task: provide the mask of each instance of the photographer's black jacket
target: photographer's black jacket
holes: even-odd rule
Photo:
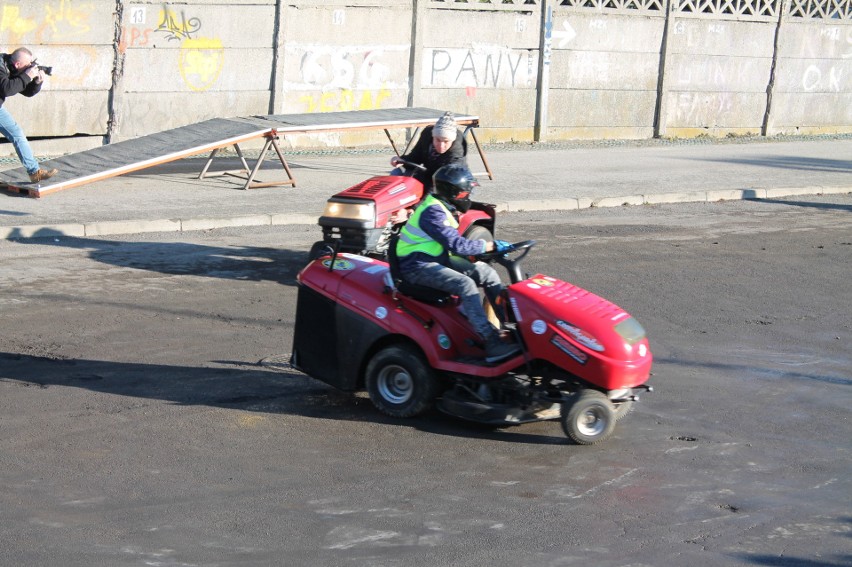
[[[432,133],[434,126],[428,126],[423,129],[417,142],[410,152],[399,157],[408,161],[424,165],[428,169],[424,172],[419,170],[412,176],[422,182],[426,188],[431,188],[433,175],[441,166],[452,164],[466,165],[467,144],[461,132],[457,132],[456,138],[449,149],[443,154],[437,154],[432,143],[433,137]]]
[[[2,57],[2,62],[0,62],[0,105],[1,107],[7,98],[14,95],[19,94],[29,97],[33,96],[41,90],[42,83],[36,82],[23,72],[15,69],[10,60],[10,54],[0,54]]]

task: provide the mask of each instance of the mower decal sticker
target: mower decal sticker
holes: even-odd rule
[[[588,360],[588,355],[577,348],[558,335],[553,335],[551,339],[551,343],[582,365],[586,364]]]
[[[540,289],[541,286],[535,283],[529,282],[531,283],[527,283],[527,287],[528,287],[531,289]]]
[[[400,192],[405,190],[407,186],[403,183],[396,186],[389,190],[388,195],[394,195]]]
[[[413,201],[414,201],[418,200],[416,195],[410,195],[400,199],[399,204],[401,205],[405,205]]]
[[[337,258],[334,262],[334,270],[340,270],[344,271],[353,270],[355,267],[351,261]],[[331,259],[326,259],[322,261],[322,265],[327,268],[331,267]]]
[[[531,327],[532,332],[537,335],[540,335],[545,333],[547,329],[547,324],[542,319],[537,319],[532,322]]]
[[[627,313],[623,311],[613,317],[612,317],[611,321],[615,322],[628,316],[628,313]]]
[[[519,323],[523,321],[523,318],[519,309],[515,298],[510,298],[510,302],[515,318],[515,320]]]
[[[388,271],[388,267],[378,264],[367,268],[363,270],[365,274],[366,273],[371,274],[380,273]]]
[[[451,341],[447,335],[442,333],[438,337],[438,343],[441,348],[445,350],[449,350],[451,345]]]
[[[380,306],[376,308],[374,313],[377,319],[382,320],[386,318],[388,313],[386,308],[384,306]]]
[[[581,329],[562,320],[557,320],[556,325],[562,330],[574,337],[580,344],[598,352],[603,352],[605,348],[595,337],[587,333]]]
[[[545,287],[551,287],[554,285],[553,282],[543,278],[534,278],[532,281],[540,286]]]
[[[647,348],[645,344],[643,343],[644,344],[640,344],[639,349],[638,348],[640,357],[645,357],[647,353]]]

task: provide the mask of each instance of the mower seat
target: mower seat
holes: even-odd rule
[[[396,254],[396,245],[398,238],[398,233],[394,233],[391,237],[387,252],[388,262],[390,273],[395,289],[400,293],[410,298],[432,305],[446,305],[453,302],[453,296],[450,294],[441,290],[408,282],[403,279],[399,270],[398,258]]]

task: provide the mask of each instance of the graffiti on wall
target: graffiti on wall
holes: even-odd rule
[[[305,92],[298,98],[307,113],[375,109],[381,108],[392,99],[394,94],[407,93],[408,81],[399,69],[407,69],[407,65],[399,65],[407,56],[410,46],[403,45],[333,46],[291,44],[286,47],[288,56],[299,61],[298,80],[284,82],[284,90]]]
[[[823,61],[809,64],[804,71],[801,82],[804,92],[829,92],[836,93],[843,92],[844,74],[845,66],[830,64],[827,58],[846,60],[852,58],[852,26],[831,26],[822,28],[813,33],[805,33],[800,48],[800,56],[804,59],[813,59]]]
[[[219,38],[199,36],[202,24],[200,17],[188,16],[184,10],[177,12],[164,3],[156,18],[156,26],[147,28],[147,12],[145,6],[133,6],[129,8],[128,21],[129,25],[123,28],[119,49],[124,52],[129,48],[157,47],[155,42],[158,37],[165,39],[167,43],[179,42],[178,63],[178,71],[184,83],[191,91],[206,91],[213,87],[218,80],[224,67],[225,47]]]
[[[54,75],[50,81],[53,88],[69,89],[79,87],[97,89],[105,85],[104,78],[96,75],[111,66],[94,45],[83,43],[80,38],[91,32],[93,24],[94,6],[91,2],[73,2],[69,0],[57,0],[35,7],[31,4],[3,3],[0,7],[0,36],[5,47],[10,50],[21,45],[31,46],[40,62],[55,67]],[[72,43],[69,47],[59,50],[45,50],[40,46],[65,42]]]
[[[204,91],[212,87],[217,81],[223,69],[225,50],[221,40],[212,38],[194,38],[182,40],[180,51],[179,66],[181,76],[188,87],[194,91]]]
[[[201,22],[199,18],[195,17],[187,17],[183,10],[178,15],[170,9],[167,5],[164,4],[159,16],[159,23],[154,32],[163,33],[168,41],[177,40],[192,39],[194,34],[201,28]]]
[[[91,30],[90,18],[95,9],[92,3],[71,2],[73,0],[57,0],[43,5],[40,13],[31,11],[31,6],[27,3],[26,10],[22,11],[21,4],[5,3],[0,7],[0,31],[6,39],[5,43],[12,45],[35,44],[52,42],[57,43],[84,35]]]
[[[422,73],[421,78],[423,87],[464,88],[505,88],[534,87],[536,83],[537,69],[537,51],[522,49],[511,49],[499,46],[480,46],[469,48],[438,48],[424,49],[422,60]]]
[[[843,70],[832,65],[824,69],[817,65],[811,64],[806,69],[802,81],[802,86],[805,92],[828,92],[839,93],[843,91],[842,85],[843,79]]]
[[[732,93],[723,92],[718,93],[685,92],[669,93],[673,100],[670,121],[672,125],[688,125],[696,127],[707,127],[716,126],[722,118],[729,115],[734,109],[734,97]]]
[[[677,86],[701,89],[747,89],[751,83],[758,84],[762,80],[764,85],[767,78],[757,71],[757,61],[749,58],[717,57],[697,56],[693,55],[686,61],[677,66],[674,81]],[[768,65],[765,70],[768,74]]]

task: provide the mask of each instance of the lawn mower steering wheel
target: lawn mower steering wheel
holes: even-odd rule
[[[499,259],[511,253],[521,251],[521,254],[513,258],[512,261],[515,262],[522,260],[529,252],[532,247],[536,245],[536,240],[527,240],[511,244],[508,248],[498,252],[496,249],[494,251],[482,253],[477,257],[483,260]]]
[[[422,171],[427,171],[427,169],[424,165],[402,159],[401,157],[397,156],[396,159],[396,166],[402,165],[406,166],[406,167]]]

